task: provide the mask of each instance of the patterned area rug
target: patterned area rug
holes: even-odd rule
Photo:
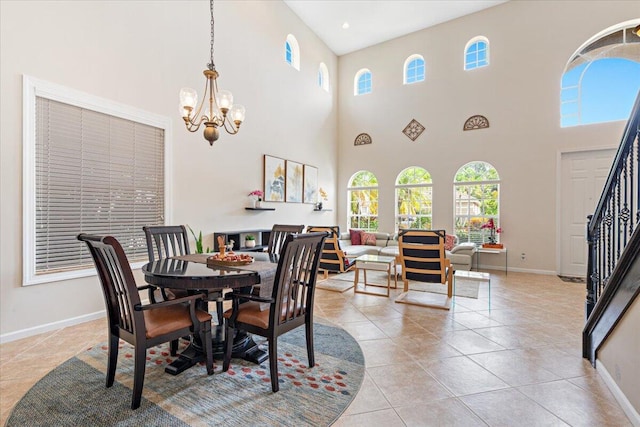
[[[105,388],[107,348],[104,344],[97,345],[57,367],[37,383],[16,406],[5,426],[133,426],[242,425],[315,426],[330,425],[340,416],[358,392],[364,377],[364,358],[358,343],[343,329],[316,322],[314,334],[316,366],[311,368],[306,367],[307,360],[304,328],[299,328],[280,337],[278,341],[280,392],[271,392],[268,360],[259,366],[239,359],[233,359],[231,368],[227,373],[221,372],[221,363],[216,363],[216,374],[207,377],[204,365],[195,366],[176,376],[164,373],[165,366],[172,361],[167,344],[147,350],[147,363],[141,407],[134,411],[130,409],[133,378],[133,347],[121,341],[115,383],[111,388]]]

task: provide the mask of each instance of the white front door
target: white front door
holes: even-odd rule
[[[587,269],[587,253],[586,232],[587,216],[594,213],[614,158],[616,150],[612,149],[563,153],[561,154],[561,193],[560,197],[561,221],[560,236],[561,240],[560,257],[560,275],[585,277]]]

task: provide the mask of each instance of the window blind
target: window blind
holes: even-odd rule
[[[45,274],[92,267],[93,262],[89,253],[76,239],[77,233],[87,233],[115,236],[119,240],[131,262],[147,260],[146,243],[142,225],[164,224],[164,130],[148,125],[37,96],[36,107],[35,186],[36,190],[35,223],[35,274]]]

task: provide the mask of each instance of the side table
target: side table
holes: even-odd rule
[[[396,258],[391,256],[367,255],[363,255],[355,259],[354,293],[358,293],[372,295],[389,297],[391,286],[391,270],[393,267],[394,275],[394,285],[393,289],[397,289],[397,277]],[[367,283],[367,270],[384,271],[387,273],[387,285]],[[386,295],[378,292],[372,292],[366,291],[366,286],[373,286],[386,288]],[[364,290],[359,290],[358,286],[359,282],[359,271],[363,269],[364,275]]]
[[[489,311],[491,311],[491,276],[489,273],[473,271],[456,270],[454,273],[453,290],[453,305],[455,304],[456,292],[456,285],[458,280],[468,281],[487,282],[488,284],[488,303]]]
[[[476,252],[475,257],[475,264],[476,264],[475,268],[477,272],[479,269],[479,262],[480,254],[504,254],[504,267],[505,275],[509,274],[508,273],[508,255],[507,248],[498,249],[486,248],[479,247]]]

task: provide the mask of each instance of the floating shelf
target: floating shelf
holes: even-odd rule
[[[333,209],[320,209],[314,208],[314,211],[320,212],[325,211],[333,211]]]
[[[245,207],[245,210],[258,211],[273,211],[276,209],[274,208],[263,208]]]

